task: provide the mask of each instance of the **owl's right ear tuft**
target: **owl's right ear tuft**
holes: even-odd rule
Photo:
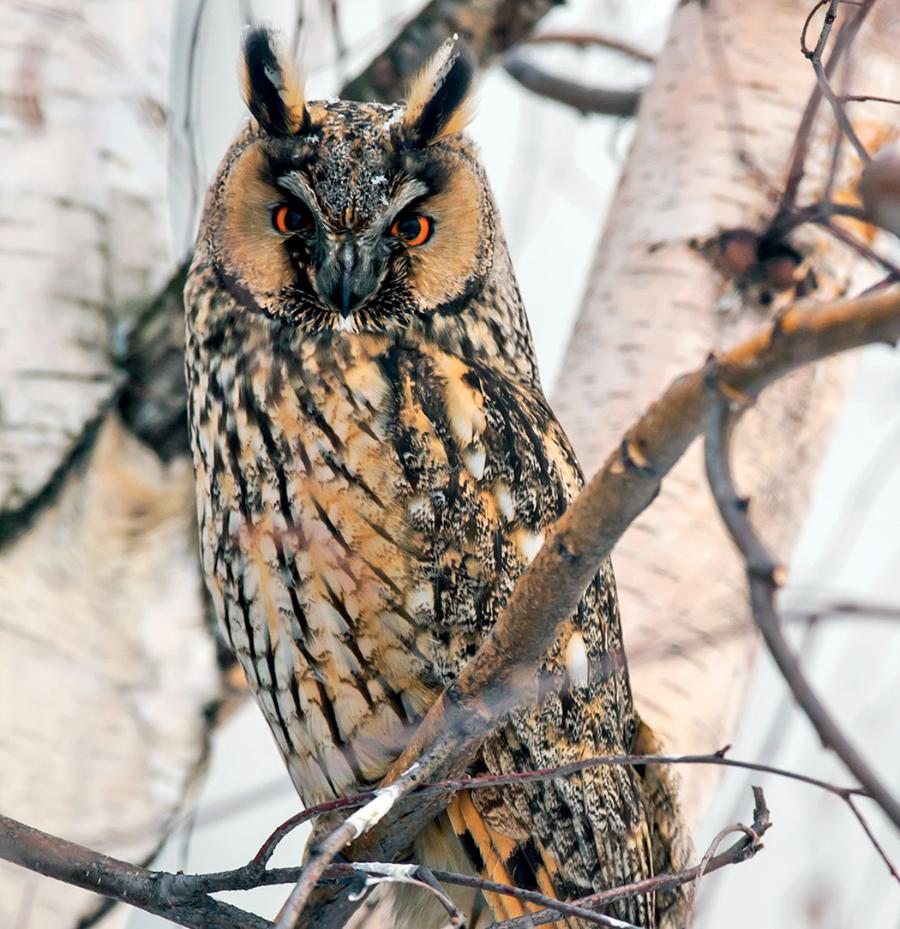
[[[471,55],[454,37],[446,41],[414,80],[409,91],[403,122],[404,129],[411,142],[416,145],[427,145],[443,137],[461,133],[472,117],[472,93],[474,88],[475,66]]]
[[[243,45],[242,66],[242,90],[244,99],[251,113],[264,130],[273,135],[282,136],[305,131],[310,123],[300,80],[296,72],[287,62],[280,50],[276,35],[266,27],[252,27],[246,34]]]

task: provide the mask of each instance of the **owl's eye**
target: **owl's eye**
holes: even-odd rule
[[[416,247],[425,244],[429,239],[433,231],[433,221],[423,214],[413,213],[402,215],[396,219],[390,230],[392,235],[408,246]]]
[[[272,209],[272,223],[274,228],[283,235],[288,235],[309,230],[312,225],[312,218],[307,210],[286,204],[282,204]]]

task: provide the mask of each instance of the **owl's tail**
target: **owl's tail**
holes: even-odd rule
[[[491,827],[474,803],[470,791],[461,791],[455,795],[448,808],[449,819],[469,860],[482,879],[517,887],[532,888],[543,894],[556,898],[556,893],[550,871],[552,860],[544,850],[542,854],[536,847],[534,840],[524,836],[513,838]],[[528,903],[504,894],[486,892],[485,896],[496,920],[504,920],[522,916],[542,909],[541,905]],[[571,929],[577,924],[565,920],[548,924],[548,929]]]

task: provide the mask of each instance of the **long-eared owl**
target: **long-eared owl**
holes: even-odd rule
[[[413,84],[406,103],[393,105],[308,101],[267,30],[253,29],[246,38],[242,66],[244,96],[253,117],[225,155],[209,191],[186,291],[189,400],[203,567],[219,620],[265,715],[304,803],[310,805],[378,785],[425,712],[476,649],[499,616],[518,578],[583,482],[574,454],[541,391],[531,336],[491,194],[474,146],[465,136],[474,70],[465,52],[448,42]],[[526,786],[460,793],[410,850],[419,860],[572,899],[680,865],[677,805],[664,770],[609,766]],[[547,683],[539,705],[519,710],[485,743],[473,771],[510,772],[550,767],[593,755],[645,750],[652,738],[634,712],[623,655],[613,576],[605,564],[541,667]],[[677,895],[623,899],[609,913],[646,927],[669,925],[683,905]],[[396,900],[395,925],[418,929],[440,922],[431,897],[408,889]],[[475,925],[525,912],[515,899],[491,895],[463,900]]]

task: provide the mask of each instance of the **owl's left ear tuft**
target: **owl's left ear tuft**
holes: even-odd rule
[[[246,34],[243,45],[242,66],[242,89],[244,99],[251,113],[264,130],[273,135],[282,136],[305,131],[310,123],[299,76],[280,51],[276,35],[266,27],[252,27]]]
[[[413,81],[408,96],[403,122],[404,130],[412,143],[419,146],[427,145],[441,138],[462,132],[473,116],[472,97],[474,88],[475,66],[471,55],[454,37],[446,41]]]

